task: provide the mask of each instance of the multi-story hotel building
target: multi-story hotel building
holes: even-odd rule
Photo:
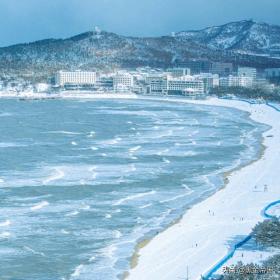
[[[60,87],[69,86],[94,86],[96,83],[96,72],[80,71],[58,71],[55,78],[56,80],[56,84],[60,86]]]
[[[130,91],[133,87],[134,83],[134,79],[133,75],[130,74],[125,72],[120,72],[113,76],[113,87],[115,91]]]
[[[179,94],[183,95],[194,94],[203,94],[204,92],[204,84],[202,80],[201,79],[197,79],[191,76],[185,76],[178,78],[174,78],[168,75],[166,76],[159,76],[151,78],[148,79],[149,83],[148,89],[148,93],[155,94]]]

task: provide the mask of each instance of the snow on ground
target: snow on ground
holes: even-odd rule
[[[270,125],[271,129],[264,133],[264,142],[266,149],[262,158],[245,167],[230,174],[228,178],[229,182],[226,187],[207,199],[193,207],[185,214],[179,223],[175,224],[158,235],[139,251],[138,264],[129,271],[128,280],[144,280],[148,279],[159,280],[165,280],[186,279],[188,270],[189,280],[197,280],[206,273],[220,260],[228,253],[230,247],[236,240],[240,241],[249,234],[256,223],[263,220],[261,211],[266,205],[280,198],[279,158],[280,154],[279,146],[280,140],[280,113],[264,104],[253,105],[241,101],[221,100],[213,98],[205,101],[179,101],[183,102],[191,102],[199,104],[233,107],[250,112],[253,120]],[[268,185],[268,191],[264,191],[264,185]]]
[[[116,93],[112,92],[108,93],[101,92],[83,91],[76,91],[72,90],[74,91],[62,91],[58,93],[54,93],[50,94],[48,93],[22,92],[4,91],[0,92],[0,97],[7,98],[12,98],[35,99],[60,98],[70,99],[74,98],[81,99],[112,99],[116,98],[121,99],[125,99],[136,98],[137,96],[136,94],[128,92],[120,93],[116,92]]]

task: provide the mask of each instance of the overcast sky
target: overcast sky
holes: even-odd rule
[[[243,19],[252,19],[280,25],[280,0],[0,0],[0,46],[4,46],[21,42],[27,42],[47,38],[63,38],[93,29],[96,25],[102,29],[124,35],[145,36],[151,36],[168,34],[173,31],[177,31],[193,29],[200,29],[205,27]]]

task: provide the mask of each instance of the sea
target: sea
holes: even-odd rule
[[[224,173],[249,163],[258,158],[261,151],[262,134],[268,127],[250,120],[248,113],[236,109],[214,106],[197,105],[156,99],[119,99],[114,100],[104,99],[42,100],[24,101],[13,99],[0,99],[0,280],[106,280],[121,279],[125,271],[129,270],[130,260],[136,246],[140,241],[154,236],[165,229],[196,203],[211,195],[224,186]]]

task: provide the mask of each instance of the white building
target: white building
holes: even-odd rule
[[[92,86],[96,84],[96,72],[80,71],[58,71],[55,78],[56,80],[56,84],[62,87],[67,86]]]
[[[180,77],[188,75],[190,75],[190,68],[169,68],[166,70],[168,74],[169,74],[173,77]]]
[[[148,87],[149,88],[148,92],[152,94],[178,94],[182,95],[203,94],[204,92],[204,85],[203,81],[192,76],[184,76],[179,78],[175,78],[169,75],[165,76],[160,76],[152,78],[150,77],[148,80],[150,83]]]
[[[134,85],[134,76],[129,73],[124,72],[120,72],[115,75],[114,74],[113,81],[113,87],[115,91],[121,91],[119,92],[127,91],[131,91]]]
[[[245,76],[236,76],[230,75],[227,77],[221,77],[219,82],[221,87],[246,87],[248,88],[253,87],[255,79],[253,77]]]
[[[238,67],[238,70],[237,75],[240,77],[249,77],[253,79],[254,80],[255,80],[257,75],[257,71],[256,68],[248,67]]]
[[[200,73],[199,75],[195,75],[196,78],[202,80],[204,84],[204,88],[205,92],[208,92],[210,89],[211,88],[219,87],[220,83],[219,75],[218,74],[204,73]]]

